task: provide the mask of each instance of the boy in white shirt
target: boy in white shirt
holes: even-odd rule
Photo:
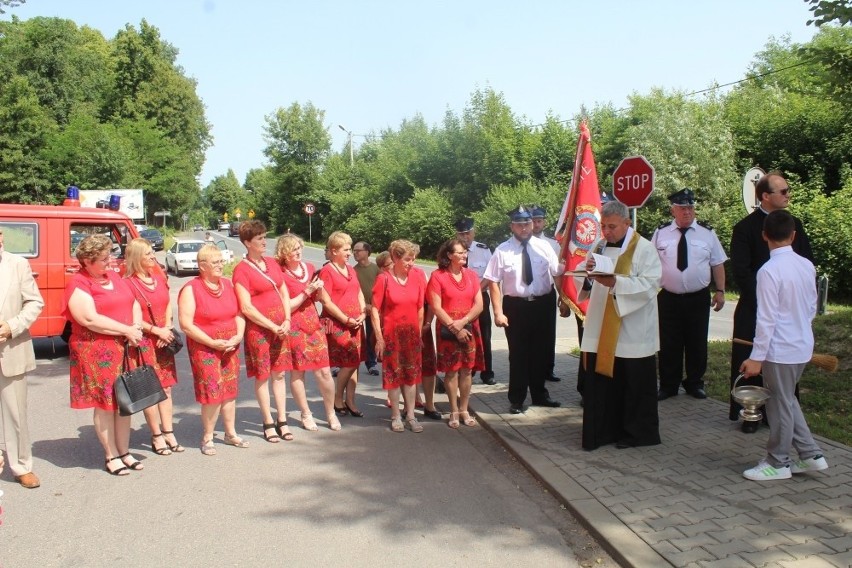
[[[751,355],[739,369],[747,377],[763,374],[764,384],[772,394],[765,407],[770,424],[770,435],[767,444],[767,456],[754,467],[743,472],[745,478],[757,481],[791,478],[791,474],[825,470],[828,466],[819,446],[814,441],[794,392],[805,366],[812,357],[814,342],[811,323],[816,313],[817,298],[814,265],[794,252],[791,245],[795,235],[795,221],[791,214],[782,209],[771,212],[764,221],[763,236],[770,250],[770,259],[757,272],[757,326]],[[799,458],[794,462],[790,456],[791,447],[795,448]]]

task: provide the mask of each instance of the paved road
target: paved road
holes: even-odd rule
[[[484,427],[451,430],[442,422],[426,422],[424,434],[389,432],[389,414],[378,378],[369,376],[358,390],[365,419],[345,418],[339,434],[326,429],[318,393],[309,379],[309,398],[321,429],[313,434],[300,429],[292,400],[287,409],[296,440],[275,445],[262,441],[257,409],[250,383],[242,379],[237,414],[237,430],[253,444],[247,450],[224,446],[218,429],[216,457],[203,457],[198,449],[201,431],[185,350],[178,356],[180,383],[174,388],[176,431],[187,452],[161,458],[150,451],[150,437],[141,414],[134,416],[131,446],[146,468],[123,479],[106,475],[89,413],[68,408],[68,364],[64,345],[40,341],[38,368],[30,377],[30,418],[36,469],[44,484],[38,490],[25,490],[13,482],[7,469],[0,477],[3,510],[0,529],[0,567],[9,568],[40,566],[325,566],[334,565],[388,567],[409,563],[449,566],[616,566],[612,560],[554,497],[531,477]],[[172,279],[173,294],[184,279]]]

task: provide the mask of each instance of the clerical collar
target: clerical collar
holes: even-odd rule
[[[623,246],[626,236],[625,237],[618,241],[614,243],[607,242],[607,247],[615,247],[619,248],[623,247]]]

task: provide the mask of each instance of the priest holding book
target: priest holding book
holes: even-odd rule
[[[593,245],[585,267],[589,274],[583,281],[579,301],[589,299],[583,334],[580,372],[585,382],[582,445],[585,450],[592,450],[614,442],[619,449],[660,444],[657,404],[656,366],[655,355],[659,348],[658,314],[656,299],[661,279],[661,264],[655,247],[631,227],[628,207],[613,200],[603,205],[601,212],[601,226],[603,238]],[[612,264],[605,267],[601,256],[612,260]],[[601,266],[596,266],[596,255],[600,261]]]

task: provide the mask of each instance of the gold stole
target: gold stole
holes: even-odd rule
[[[597,352],[595,372],[610,378],[613,376],[615,353],[622,320],[616,311],[612,294],[608,292],[598,345]],[[618,258],[615,265],[614,274],[630,275],[632,260],[639,238],[639,233],[635,230],[626,250]]]

